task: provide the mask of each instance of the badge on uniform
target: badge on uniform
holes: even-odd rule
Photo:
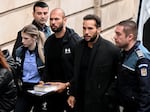
[[[145,67],[140,69],[141,71],[141,76],[147,76],[147,68]]]
[[[148,70],[147,72],[148,65],[146,64],[140,64],[138,67],[140,68],[141,76],[147,76],[148,74]]]

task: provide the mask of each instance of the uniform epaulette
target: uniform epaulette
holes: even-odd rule
[[[142,51],[138,48],[136,49],[135,50],[135,51],[139,59],[144,58],[145,57]]]

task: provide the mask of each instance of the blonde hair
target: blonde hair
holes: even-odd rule
[[[44,50],[43,52],[44,48],[44,44],[46,40],[45,34],[43,32],[39,31],[35,25],[31,24],[30,24],[26,26],[25,26],[22,31],[22,33],[26,33],[27,34],[32,36],[30,37],[35,37],[36,36],[37,37],[36,41],[37,39],[38,52],[39,56],[43,63],[45,63]]]

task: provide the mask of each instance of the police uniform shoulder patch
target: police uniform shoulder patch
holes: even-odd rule
[[[141,76],[147,76],[147,68],[145,67],[140,69],[141,73]]]
[[[143,64],[139,65],[139,66],[141,74],[141,76],[147,76],[148,74],[148,65],[146,64]]]

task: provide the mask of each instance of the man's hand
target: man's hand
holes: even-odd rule
[[[39,81],[40,86],[41,85],[44,85],[44,81]]]
[[[70,82],[65,83],[59,82],[46,82],[46,84],[56,85],[57,87],[57,88],[56,92],[60,93],[67,89],[67,86],[68,88],[70,84],[68,83]]]
[[[74,96],[69,96],[68,101],[67,99],[68,104],[71,108],[75,108],[74,107],[76,101]]]

